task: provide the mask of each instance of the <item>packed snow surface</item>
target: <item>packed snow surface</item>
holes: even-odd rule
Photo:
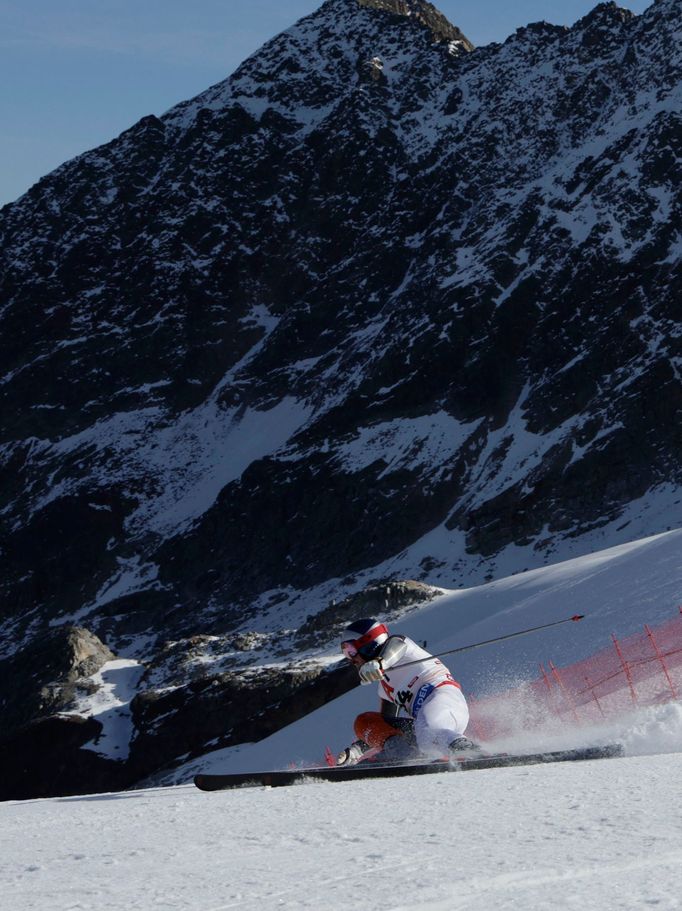
[[[0,809],[0,871],[4,907],[17,911],[70,911],[101,908],[110,911],[209,911],[281,909],[311,909],[329,911],[376,907],[386,911],[504,911],[510,909],[603,911],[607,909],[679,908],[682,894],[682,816],[680,812],[681,755],[672,754],[356,783],[312,783],[281,789],[250,789],[204,794],[188,786],[101,796],[4,804]]]

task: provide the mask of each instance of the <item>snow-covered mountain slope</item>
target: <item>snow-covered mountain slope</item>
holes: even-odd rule
[[[15,681],[61,626],[77,624],[100,636],[121,660],[146,662],[133,710],[141,775],[224,734],[226,704],[238,718],[245,680],[209,674],[241,654],[251,666],[263,659],[263,637],[293,660],[311,649],[302,631],[336,604],[379,579],[418,579],[452,590],[682,526],[680,407],[680,0],[657,0],[639,18],[609,2],[567,29],[534,23],[500,44],[478,49],[423,0],[327,0],[320,9],[268,43],[224,82],[158,118],[147,117],[113,142],[65,164],[0,213],[0,646],[0,680]],[[31,680],[44,711],[68,707],[47,671]],[[161,691],[150,682],[184,650],[183,677]],[[95,740],[96,723],[69,718],[67,743]],[[60,738],[32,729],[25,751]],[[286,676],[286,688],[307,684],[307,671]],[[205,656],[206,640],[226,653]]]
[[[639,18],[606,2],[570,29],[536,23],[504,42],[477,50],[419,1],[327,0],[320,9],[265,46],[225,82],[160,118],[146,118],[118,139],[61,167],[1,213],[1,326],[3,597],[17,633],[87,608],[87,623],[121,649],[136,632],[193,633],[214,625],[222,630],[272,603],[287,603],[329,580],[348,579],[390,560],[441,526],[451,533],[447,553],[422,553],[407,575],[449,585],[507,571],[496,563],[504,548],[528,547],[517,569],[550,561],[566,537],[583,553],[603,544],[593,536],[637,502],[644,528],[619,530],[606,544],[679,525],[679,269],[680,1],[658,0]],[[669,504],[666,525],[651,506],[664,494]]]

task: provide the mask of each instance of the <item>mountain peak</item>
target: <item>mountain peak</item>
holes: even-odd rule
[[[164,116],[164,122],[188,127],[202,109],[223,110],[236,101],[259,121],[265,109],[276,109],[298,119],[309,131],[317,117],[339,102],[339,86],[359,86],[366,77],[382,84],[390,67],[396,82],[403,78],[405,93],[413,96],[413,78],[419,79],[427,57],[436,68],[449,71],[451,59],[474,50],[474,45],[427,0],[327,0],[318,9],[272,39],[240,65],[232,76],[193,99],[178,105]]]
[[[388,12],[394,15],[412,18],[431,31],[433,38],[435,42],[453,41],[463,41],[469,50],[474,49],[472,45],[458,28],[451,24],[447,18],[432,4],[426,0],[356,0],[360,6]]]
[[[629,10],[621,7],[613,0],[609,0],[599,4],[581,19],[576,24],[576,28],[611,26],[615,24],[624,24],[636,18],[634,14]]]

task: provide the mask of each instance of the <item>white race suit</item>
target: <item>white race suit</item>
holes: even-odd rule
[[[378,686],[380,699],[393,703],[398,707],[400,716],[408,716],[414,718],[414,730],[419,751],[428,756],[439,757],[448,754],[448,746],[455,739],[463,735],[469,722],[469,710],[460,686],[442,662],[409,638],[401,636],[388,639],[403,639],[407,647],[394,666],[383,665],[384,674]],[[418,662],[405,667],[401,666],[409,662]]]

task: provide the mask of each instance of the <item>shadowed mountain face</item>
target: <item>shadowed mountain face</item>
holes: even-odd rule
[[[681,258],[680,0],[658,0],[640,18],[607,2],[569,29],[537,22],[503,43],[477,49],[430,4],[412,0],[330,0],[265,46],[224,82],[159,118],[147,117],[117,139],[64,165],[0,213],[0,529],[3,641],[8,649],[52,622],[86,624],[116,649],[146,654],[151,641],[248,626],[291,629],[328,602],[376,577],[411,577],[451,586],[631,537],[660,530],[680,519],[681,431]]]

